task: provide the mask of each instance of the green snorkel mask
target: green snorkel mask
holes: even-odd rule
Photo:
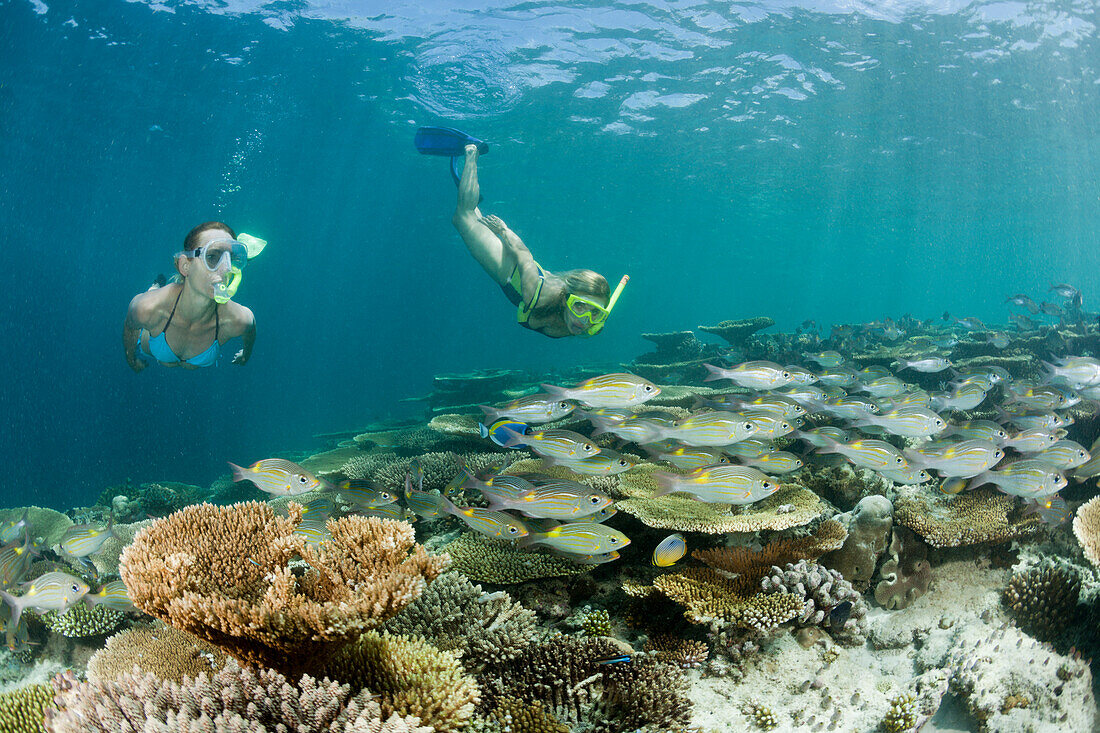
[[[235,239],[228,238],[217,240],[197,249],[182,254],[192,259],[201,258],[209,271],[216,272],[227,263],[228,269],[222,282],[213,285],[213,297],[216,303],[223,304],[227,302],[235,295],[243,278],[243,270],[249,259],[259,255],[267,245],[267,241],[242,233]]]
[[[574,294],[568,296],[566,305],[571,314],[579,320],[588,324],[584,332],[579,335],[588,336],[594,336],[602,330],[608,317],[629,280],[629,276],[624,274],[605,307],[594,301]]]

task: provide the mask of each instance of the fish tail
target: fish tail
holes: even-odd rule
[[[487,427],[483,423],[479,422],[478,425],[479,433],[480,437],[484,439],[489,437],[489,432]]]
[[[653,498],[667,495],[677,490],[678,486],[678,475],[670,472],[662,471],[654,471],[653,476],[658,485],[658,489],[652,494]]]
[[[246,480],[246,476],[245,469],[231,462],[227,462],[231,469],[233,482],[238,482]]]
[[[502,445],[502,447],[507,448],[523,443],[525,436],[509,427],[506,425],[502,425],[501,430],[509,437]]]
[[[595,428],[591,434],[591,437],[595,437],[599,435],[607,433],[616,423],[614,421],[595,415],[588,415],[587,418],[594,427]]]
[[[704,378],[704,381],[713,381],[724,378],[722,372],[725,370],[705,362],[703,365],[708,371],[708,375]]]
[[[919,469],[925,469],[930,465],[926,457],[912,448],[905,448],[902,452],[908,461],[915,467]]]
[[[19,621],[23,610],[23,606],[20,598],[15,597],[3,590],[0,590],[0,599],[12,607],[11,617],[8,623],[8,628],[14,629],[18,627]]]
[[[906,361],[902,359],[896,359],[890,366],[897,371],[901,371],[910,368],[910,364]]]
[[[839,453],[840,442],[826,435],[822,434],[818,437],[824,442],[824,445],[817,448],[817,453]]]
[[[556,398],[567,399],[566,393],[569,392],[567,388],[560,387],[553,385],[544,383],[539,385],[541,389]]]
[[[499,416],[500,412],[497,408],[485,405],[479,405],[479,408],[485,413],[486,417],[489,422],[495,421]]]
[[[448,498],[442,495],[442,492],[439,496],[438,503],[440,511],[457,516],[461,513],[460,509]]]

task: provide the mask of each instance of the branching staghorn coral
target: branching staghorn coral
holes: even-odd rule
[[[182,682],[185,677],[196,678],[202,673],[211,676],[225,665],[228,656],[221,649],[186,632],[157,621],[150,625],[138,626],[118,633],[108,639],[105,646],[93,655],[86,666],[89,680],[100,682],[115,680],[139,667],[142,672],[154,674],[164,680]]]
[[[249,502],[223,508],[205,504],[188,507],[142,530],[122,555],[121,573],[135,607],[218,646],[244,662],[267,666],[296,676],[324,653],[330,653],[393,616],[420,594],[427,583],[445,570],[447,556],[431,556],[414,541],[413,527],[404,522],[350,516],[328,522],[331,540],[315,548],[308,545],[305,537],[293,532],[301,518],[301,505],[289,504],[289,517],[279,517],[267,503]],[[291,560],[303,559],[307,567],[292,569]]]
[[[232,661],[211,678],[205,675],[179,683],[160,679],[155,674],[128,674],[109,682],[79,682],[70,671],[53,679],[57,708],[46,711],[48,729],[53,733],[117,733],[124,730],[167,731],[174,733],[246,733],[269,730],[291,730],[300,733],[432,733],[432,728],[419,726],[417,719],[393,715],[384,718],[380,707],[367,689],[351,697],[349,686],[327,680],[319,682],[306,675],[295,686],[276,671],[239,667]]]

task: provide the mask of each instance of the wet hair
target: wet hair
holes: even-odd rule
[[[598,302],[607,304],[610,298],[610,288],[606,279],[597,272],[586,269],[576,269],[554,274],[562,282],[563,286],[557,298],[544,304],[540,304],[531,314],[540,318],[558,314],[564,315],[568,296],[572,294]]]
[[[209,221],[201,224],[193,228],[186,236],[184,242],[183,251],[190,251],[197,248],[201,234],[208,231],[215,230],[226,232],[232,239],[236,239],[236,234],[231,227],[221,222],[215,221]]]

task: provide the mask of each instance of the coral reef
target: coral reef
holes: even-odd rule
[[[778,726],[778,720],[772,708],[757,699],[753,699],[746,702],[743,708],[743,712],[748,718],[752,720],[758,729],[766,731],[772,730]]]
[[[54,692],[50,686],[41,684],[31,684],[12,691],[0,694],[0,731],[7,733],[39,733],[44,730],[43,723],[46,709],[52,705]]]
[[[654,580],[653,587],[685,608],[685,617],[695,623],[706,624],[716,630],[728,627],[767,631],[798,616],[803,611],[804,599],[798,595],[782,592],[762,594],[760,575],[743,575],[733,578],[710,568],[688,567],[679,572],[661,575]]]
[[[839,572],[847,580],[865,587],[874,574],[879,557],[885,552],[890,536],[892,521],[893,506],[885,496],[873,495],[860,499],[852,511],[840,514],[835,517],[847,530],[847,537],[842,547],[822,557],[822,564]]]
[[[788,564],[782,568],[773,567],[770,574],[763,577],[761,583],[765,594],[789,594],[802,598],[801,610],[795,620],[797,626],[816,626],[829,630],[836,641],[848,645],[862,644],[865,640],[867,624],[866,619],[868,608],[862,597],[840,573],[806,560],[802,560],[797,563]],[[844,602],[850,603],[850,609],[842,620],[837,618],[830,612]]]
[[[471,532],[464,532],[444,548],[450,557],[452,567],[472,580],[497,585],[509,585],[544,578],[573,575],[584,573],[592,569],[590,565],[580,565],[566,558],[518,548],[506,540],[490,538]]]
[[[840,466],[817,465],[808,462],[798,474],[796,482],[845,511],[850,511],[861,499],[873,495],[885,495],[887,491],[887,484],[873,472],[862,469],[857,469],[847,464]]]
[[[687,639],[669,634],[658,633],[647,640],[644,646],[644,650],[660,659],[685,669],[690,668],[697,668],[706,662],[710,653],[709,645],[702,640]]]
[[[805,560],[815,560],[825,553],[842,547],[847,536],[847,531],[842,524],[833,518],[819,524],[811,535],[773,540],[757,551],[744,546],[701,549],[692,551],[693,557],[716,569],[735,574],[753,573],[763,568]]]
[[[1100,495],[1091,499],[1078,508],[1072,524],[1073,530],[1085,556],[1094,567],[1100,568]]]
[[[188,507],[142,530],[122,555],[121,574],[136,608],[214,643],[242,661],[292,672],[303,670],[318,656],[351,641],[363,631],[378,626],[417,597],[427,583],[445,570],[447,556],[433,557],[414,542],[413,528],[405,522],[348,516],[328,523],[331,539],[318,548],[311,547],[303,536],[293,532],[301,518],[301,505],[289,504],[290,517],[278,517],[269,505],[251,501],[225,508],[205,504]],[[294,571],[289,562],[299,556],[307,566]]]
[[[1071,566],[1048,561],[1013,575],[1004,593],[1003,599],[1021,627],[1041,641],[1052,641],[1063,631],[1075,621],[1081,586],[1080,574]]]
[[[743,345],[747,338],[758,331],[771,326],[775,323],[774,319],[765,316],[746,319],[721,321],[717,326],[697,326],[698,330],[719,336],[732,346],[737,347]]]
[[[74,524],[68,516],[52,509],[34,506],[5,509],[0,509],[0,527],[20,520],[27,511],[27,521],[31,529],[32,539],[40,540],[42,547],[53,547],[59,543],[65,531]]]
[[[979,544],[993,544],[1033,536],[1042,522],[1036,514],[1024,515],[1018,509],[1015,497],[997,492],[990,488],[984,487],[953,496],[931,494],[920,489],[899,495],[894,505],[894,521],[913,530],[929,544],[937,548],[958,547]]]
[[[125,613],[100,605],[89,608],[85,603],[78,603],[60,615],[55,611],[49,611],[40,618],[50,630],[69,638],[76,638],[105,635],[117,629],[125,620]]]
[[[483,716],[478,717],[466,729],[468,733],[570,733],[570,729],[552,717],[546,710],[544,705],[538,701],[529,703],[516,698],[505,696],[497,700],[494,708]]]
[[[275,670],[258,670],[231,662],[210,678],[205,675],[181,683],[163,680],[152,674],[126,674],[109,682],[79,682],[71,672],[53,679],[57,708],[46,711],[47,727],[54,733],[115,733],[128,730],[176,732],[290,730],[307,733],[432,733],[432,727],[421,727],[415,718],[385,717],[368,689],[350,697],[348,686],[327,680],[319,682],[306,675],[295,686]]]
[[[351,685],[353,689],[368,689],[378,694],[383,715],[415,716],[421,723],[439,731],[459,730],[465,726],[479,700],[479,689],[474,679],[466,674],[453,653],[440,651],[424,640],[369,631],[324,662],[323,674]]]
[[[611,616],[606,609],[596,609],[584,612],[581,617],[580,621],[583,632],[588,636],[612,636]]]
[[[538,632],[535,613],[517,603],[505,592],[486,593],[457,572],[449,570],[431,583],[420,597],[383,625],[382,629],[394,634],[422,637],[439,650],[454,652],[467,671],[477,673],[491,665],[500,665],[514,658],[523,647],[535,640]]]
[[[880,574],[883,579],[876,585],[874,593],[875,600],[884,607],[891,610],[898,610],[906,607],[926,593],[931,582],[931,566],[927,559],[927,546],[910,530],[901,526],[893,528],[893,535],[888,552],[890,557],[882,566]]]
[[[216,646],[185,632],[158,621],[150,625],[137,626],[114,635],[107,640],[106,645],[92,656],[87,666],[89,680],[104,682],[115,680],[139,667],[142,672],[154,674],[162,680],[180,682],[187,678],[197,678],[200,674],[213,675],[225,665],[228,656]]]
[[[600,733],[624,733],[636,731],[662,733],[684,729],[689,719],[691,705],[683,693],[683,679],[679,670],[656,659],[645,657],[618,664],[599,664],[600,660],[617,657],[630,650],[619,643],[605,637],[558,637],[527,647],[522,654],[483,678],[483,693],[491,704],[503,698],[516,698],[528,702],[540,702],[560,721],[570,724],[584,723],[584,729]]]

